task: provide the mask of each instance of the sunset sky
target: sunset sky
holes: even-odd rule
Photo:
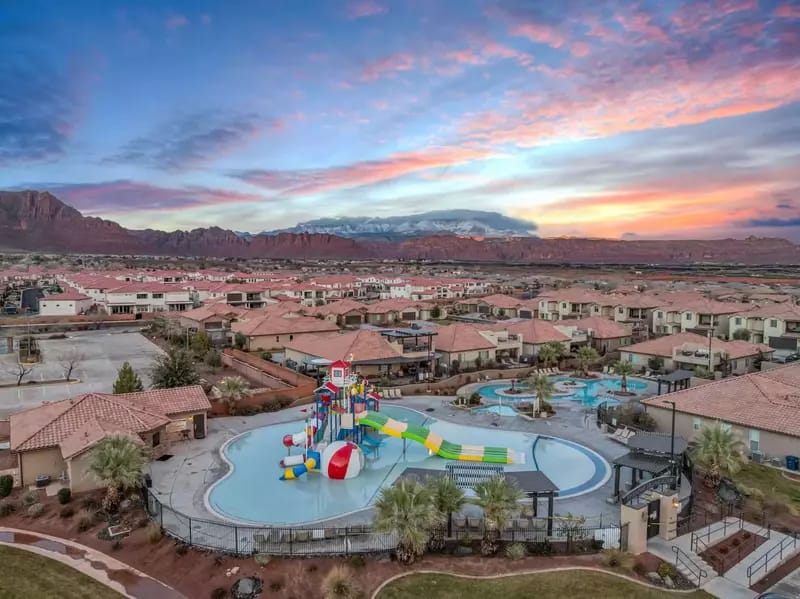
[[[539,234],[626,238],[707,238],[755,235],[800,239],[800,0],[731,0],[614,2],[606,0],[405,0],[135,1],[0,1],[0,189],[47,189],[88,215],[113,219],[128,227],[172,229],[215,225],[247,232],[286,227],[307,219],[334,216],[386,216],[455,208],[491,210],[536,222]]]

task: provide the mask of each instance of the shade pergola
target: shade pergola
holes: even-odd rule
[[[669,456],[653,455],[637,452],[629,452],[613,460],[612,465],[614,472],[614,494],[613,496],[615,503],[620,496],[620,472],[623,467],[631,468],[631,476],[630,483],[632,488],[636,487],[638,481],[642,480],[645,472],[651,475],[651,479],[660,476],[666,472],[671,470],[672,464]]]
[[[694,374],[693,372],[679,369],[664,375],[658,375],[657,379],[658,389],[657,394],[662,395],[662,384],[666,384],[668,393],[670,392],[689,388],[691,379]]]
[[[412,477],[424,483],[427,479],[446,476],[452,478],[460,488],[473,489],[475,485],[494,476],[503,476],[514,481],[520,490],[528,497],[532,499],[533,515],[537,517],[539,499],[546,497],[548,501],[548,513],[547,534],[551,537],[554,512],[554,500],[560,490],[550,478],[540,471],[505,472],[501,466],[490,464],[477,464],[455,463],[447,465],[445,471],[416,468],[406,468],[400,478]]]

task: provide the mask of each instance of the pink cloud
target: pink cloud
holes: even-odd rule
[[[583,57],[589,54],[589,45],[586,43],[581,41],[577,41],[570,44],[570,49],[572,54],[577,57]]]
[[[165,26],[167,29],[172,31],[177,30],[186,26],[190,23],[186,16],[180,14],[176,14],[167,18],[165,22]]]
[[[365,66],[361,74],[361,79],[367,81],[372,81],[385,76],[392,77],[398,72],[408,71],[413,69],[416,61],[413,55],[406,53],[398,53],[370,63]]]
[[[669,41],[669,37],[661,27],[653,23],[650,15],[640,12],[627,15],[621,14],[615,15],[615,20],[622,26],[625,31],[637,34],[641,36],[641,41],[648,42],[658,42],[665,43]]]
[[[379,15],[388,12],[388,8],[373,0],[359,0],[348,4],[347,11],[347,15],[349,19],[355,19],[369,17]]]
[[[563,45],[565,40],[562,35],[553,28],[547,25],[532,23],[524,23],[511,28],[510,35],[517,37],[524,37],[535,43],[542,43],[554,48],[559,48]]]
[[[783,18],[792,19],[800,19],[800,5],[785,4],[776,8],[774,14],[779,17]]]
[[[292,171],[268,171],[258,170],[241,173],[239,177],[246,182],[287,195],[296,196],[310,195],[363,186],[387,181],[437,168],[445,168],[475,161],[488,159],[497,155],[486,149],[450,146],[426,148],[421,150],[401,152],[389,155],[385,159],[358,162],[344,166],[319,169],[308,169]]]

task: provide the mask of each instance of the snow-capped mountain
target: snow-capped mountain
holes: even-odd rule
[[[475,237],[523,237],[532,236],[536,228],[534,223],[506,216],[496,212],[491,212],[468,210],[452,210],[448,211],[435,211],[412,215],[388,217],[355,217],[325,218],[304,222],[290,228],[261,233],[267,235],[282,233],[304,233],[327,234],[350,238],[379,237],[392,239],[414,237],[435,234],[444,234]]]

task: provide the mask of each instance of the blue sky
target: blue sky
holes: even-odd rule
[[[487,209],[535,222],[542,236],[663,237],[777,236],[800,239],[800,1],[734,0],[639,2],[423,0],[152,2],[5,0],[0,11],[0,189],[45,188],[87,214],[113,219],[129,227],[173,229],[215,225],[250,231],[279,228],[323,216],[384,216],[452,208]]]

